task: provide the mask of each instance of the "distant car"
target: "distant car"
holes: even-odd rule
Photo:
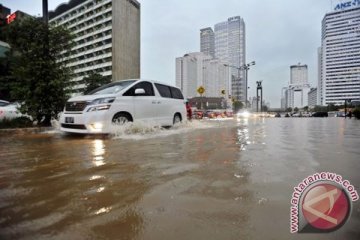
[[[306,112],[304,112],[303,114],[302,112],[302,117],[310,117],[311,116],[310,113]]]
[[[312,117],[328,117],[328,113],[326,112],[316,112],[312,114]]]
[[[234,115],[233,111],[231,110],[226,110],[225,114],[227,118],[228,117],[233,117]]]
[[[289,113],[286,113],[285,116],[286,118],[290,117]]]
[[[211,118],[215,118],[216,116],[215,112],[211,110],[209,110],[205,112],[204,117]]]
[[[293,113],[292,116],[293,117],[301,117],[301,113],[299,112],[295,112],[297,113]]]
[[[0,120],[5,119],[12,119],[17,118],[23,116],[18,109],[20,106],[20,104],[18,103],[8,103],[7,105],[1,106],[0,107]]]
[[[280,113],[276,113],[274,117],[278,118],[282,118],[281,117]]]
[[[6,106],[10,104],[9,102],[4,100],[0,100],[0,107]]]
[[[345,112],[337,112],[335,115],[335,117],[345,117]]]
[[[204,112],[200,110],[194,110],[192,115],[194,119],[202,119],[204,116]]]
[[[110,133],[112,124],[122,125],[128,122],[140,121],[159,126],[171,126],[186,119],[187,114],[184,97],[180,89],[176,87],[153,81],[137,79],[131,79],[112,82],[92,91],[88,95],[73,97],[67,101],[64,111],[60,117],[61,131],[73,133],[94,134],[98,133],[105,134]]]

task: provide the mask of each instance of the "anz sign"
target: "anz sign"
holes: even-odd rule
[[[360,0],[350,0],[352,1],[348,1],[337,4],[335,8],[334,7],[335,12],[337,10],[344,10],[349,8],[359,6],[360,8]]]

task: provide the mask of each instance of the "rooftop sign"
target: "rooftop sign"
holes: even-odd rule
[[[345,1],[336,5],[334,9],[335,11],[340,10],[345,10],[349,8],[359,6],[360,8],[360,0],[352,0],[350,1]]]

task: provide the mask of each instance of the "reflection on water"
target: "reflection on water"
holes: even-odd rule
[[[360,121],[330,119],[246,119],[202,122],[196,121],[170,129],[152,128],[147,126],[133,125],[117,130],[111,137],[71,137],[60,134],[0,135],[0,235],[0,239],[232,239],[290,239],[295,237],[302,239],[359,239],[360,210],[359,203],[354,203],[351,220],[334,235],[289,235],[289,202],[293,187],[303,178],[317,171],[332,171],[343,175],[359,189]]]
[[[104,140],[99,139],[95,139],[94,141],[93,139],[93,164],[97,167],[101,166],[105,164],[104,160],[104,156],[105,150]]]

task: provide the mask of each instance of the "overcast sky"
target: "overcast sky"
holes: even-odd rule
[[[280,107],[280,100],[281,88],[289,83],[290,73],[290,66],[300,62],[309,66],[309,81],[312,87],[317,85],[317,49],[321,44],[321,21],[325,14],[331,11],[333,7],[339,0],[265,0],[259,1],[249,0],[140,0],[141,6],[141,78],[152,79],[175,84],[175,58],[182,56],[186,53],[200,51],[199,29],[206,27],[213,27],[216,23],[224,21],[233,16],[241,16],[245,20],[246,30],[247,52],[246,56],[247,62],[256,61],[256,65],[249,70],[249,96],[256,96],[255,81],[263,80],[264,99],[271,103],[271,107]],[[33,15],[42,15],[41,0],[0,0],[3,5],[9,7],[12,11],[21,10]],[[49,10],[53,10],[60,4],[68,0],[49,0]]]

